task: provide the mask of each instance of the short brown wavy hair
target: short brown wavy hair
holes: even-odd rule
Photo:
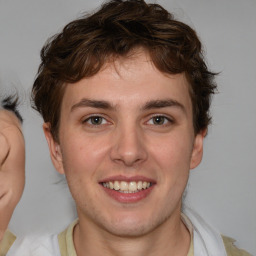
[[[51,131],[55,139],[58,140],[58,133],[61,105],[67,83],[74,83],[84,78],[97,74],[105,63],[118,57],[126,57],[128,53],[137,48],[143,48],[148,52],[156,68],[164,73],[172,74],[185,73],[190,85],[190,92],[193,108],[193,121],[195,134],[207,127],[211,119],[209,111],[211,96],[216,90],[214,79],[215,73],[209,71],[204,59],[201,43],[195,31],[187,25],[174,19],[173,15],[158,4],[148,4],[141,0],[112,0],[103,4],[99,10],[92,14],[83,16],[65,26],[62,32],[49,39],[41,51],[41,63],[32,90],[33,107],[42,114],[44,121],[51,123]]]

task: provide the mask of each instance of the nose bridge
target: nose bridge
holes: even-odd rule
[[[143,133],[141,127],[135,122],[129,121],[131,122],[120,122],[116,129],[114,136],[114,141],[111,154],[112,160],[120,162],[128,166],[131,166],[138,163],[143,161],[147,158],[147,154],[146,149],[143,138]]]

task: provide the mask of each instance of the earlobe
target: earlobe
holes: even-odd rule
[[[43,126],[44,133],[48,144],[49,149],[52,162],[55,168],[59,173],[64,174],[64,170],[63,166],[62,155],[59,143],[55,141],[51,132],[50,125],[50,123],[44,123]]]
[[[200,163],[202,159],[203,155],[203,145],[204,137],[205,137],[207,133],[207,129],[203,129],[205,130],[201,130],[195,137],[192,154],[190,164],[190,169],[193,169],[197,167]]]

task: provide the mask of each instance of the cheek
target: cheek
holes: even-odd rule
[[[163,171],[163,178],[162,176],[163,183],[163,187],[165,187],[167,191],[169,200],[176,202],[175,201],[180,199],[184,191],[188,181],[190,168],[191,150],[190,151],[191,145],[187,141],[182,138],[176,140],[175,139],[166,141],[165,147],[162,147],[161,155],[161,162],[162,166],[161,167]]]
[[[184,136],[168,136],[160,142],[156,143],[154,143],[155,147],[151,147],[152,156],[153,155],[156,162],[165,170],[169,173],[170,172],[188,172],[189,170],[191,156],[192,150],[191,151],[192,145],[188,137]]]
[[[80,173],[82,174],[86,172],[88,174],[93,174],[102,161],[104,161],[105,156],[108,149],[104,147],[101,140],[79,137],[68,140],[62,147],[62,153],[64,169],[66,174],[70,172],[75,173]],[[107,145],[109,144],[104,143]]]

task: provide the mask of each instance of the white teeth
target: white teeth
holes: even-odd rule
[[[120,188],[119,182],[117,181],[115,181],[114,184],[114,190],[119,190]]]
[[[147,182],[143,182],[142,184],[142,188],[145,189],[147,188]]]
[[[138,191],[139,190],[143,189],[142,188],[142,181],[139,181],[137,184]]]
[[[108,182],[105,182],[101,184],[106,188],[113,189],[120,192],[125,193],[133,193],[141,191],[142,189],[146,189],[150,187],[152,185],[150,182],[142,181],[137,181],[139,182],[133,181],[129,182],[123,181],[112,181]]]
[[[134,192],[137,190],[137,186],[136,182],[130,182],[129,185],[129,191]]]
[[[121,181],[120,186],[120,190],[127,191],[129,187],[129,184],[127,182],[123,181]]]

